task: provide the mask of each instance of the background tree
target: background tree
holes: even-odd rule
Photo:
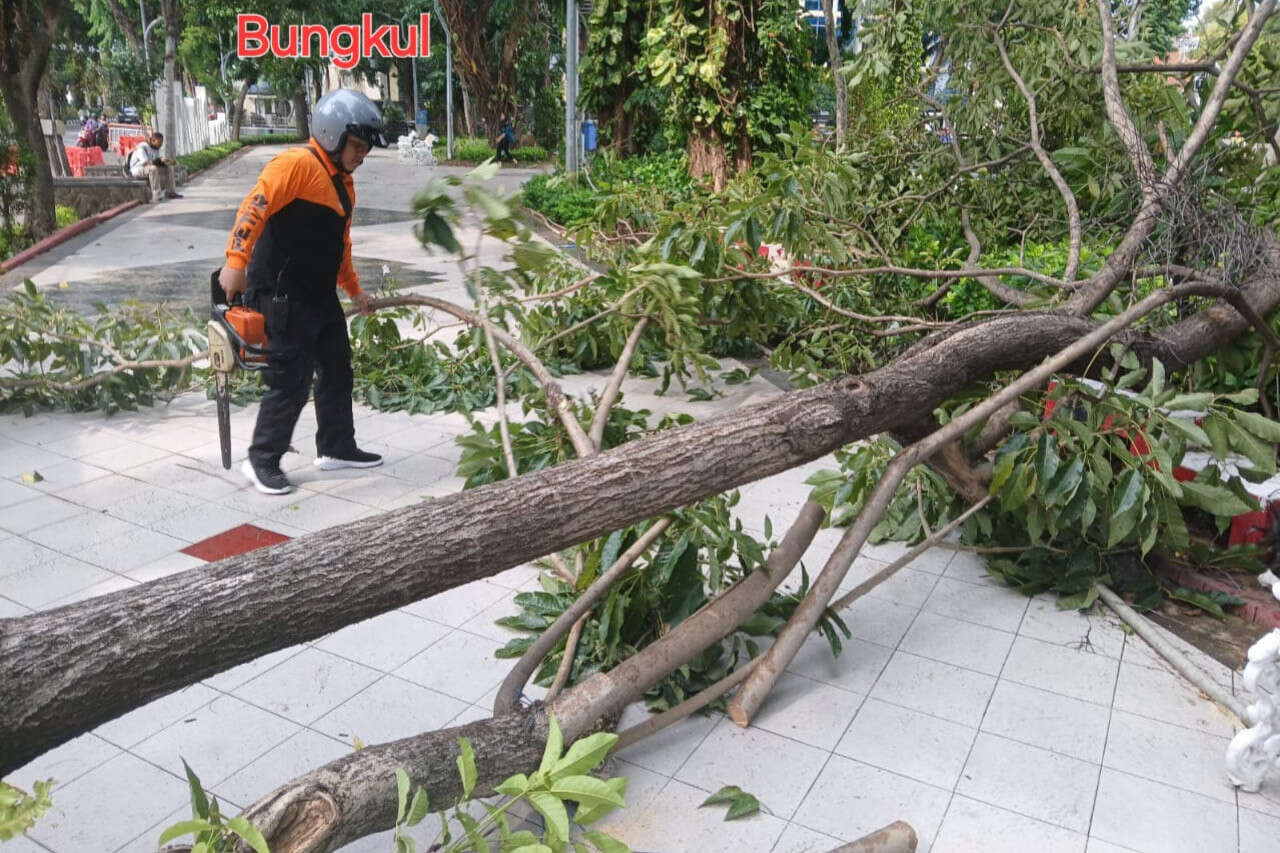
[[[35,240],[46,236],[55,229],[54,192],[49,157],[38,115],[38,94],[46,72],[54,35],[58,30],[62,7],[61,0],[3,0],[0,4],[0,93],[17,136],[28,150],[31,158],[31,196],[25,212],[26,230]]]

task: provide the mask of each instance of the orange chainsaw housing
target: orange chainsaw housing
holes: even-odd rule
[[[242,306],[234,306],[226,310],[225,315],[226,320],[247,345],[264,350],[267,346],[267,338],[264,314]],[[241,358],[246,361],[265,361],[265,356],[249,352],[242,349],[240,353]]]

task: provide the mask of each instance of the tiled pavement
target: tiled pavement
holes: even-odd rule
[[[925,851],[1240,851],[1280,851],[1280,788],[1265,795],[1237,795],[1223,775],[1222,758],[1233,722],[1168,671],[1142,643],[1105,616],[1059,612],[1048,597],[1026,598],[991,582],[975,554],[935,548],[844,613],[853,635],[837,660],[817,637],[807,643],[750,728],[740,730],[720,714],[693,718],[622,753],[613,772],[630,777],[627,809],[608,819],[609,829],[640,851],[820,851],[901,817],[917,828]],[[143,851],[187,808],[180,755],[229,808],[242,807],[289,777],[346,753],[356,737],[370,744],[486,716],[496,688],[509,665],[491,654],[511,633],[492,621],[510,611],[513,592],[537,584],[534,570],[522,566],[231,670],[126,715],[40,758],[10,779],[21,786],[50,775],[58,780],[53,809],[13,851]],[[0,616],[19,616],[187,569],[200,562],[179,550],[243,522],[295,536],[456,490],[454,436],[467,428],[459,416],[412,417],[357,409],[359,436],[388,457],[385,468],[358,472],[314,472],[307,451],[289,455],[287,468],[302,487],[286,499],[259,496],[219,465],[211,404],[193,393],[159,409],[110,417],[51,414],[0,418]],[[766,514],[783,526],[808,493],[802,479],[817,463],[745,487],[739,513],[756,530]],[[725,783],[757,793],[767,813],[729,824],[697,803]],[[757,380],[715,404],[681,403],[632,388],[630,406],[727,409],[768,390]],[[851,587],[900,551],[892,545],[867,548],[845,583]],[[805,561],[815,570],[838,539],[839,531],[821,531]],[[255,412],[249,407],[233,417],[234,441],[242,451]],[[1230,670],[1191,650],[1225,685],[1234,684]],[[351,851],[389,850],[385,835],[350,846]],[[304,448],[314,424],[307,413],[294,443]],[[579,393],[599,377],[570,377]],[[19,475],[34,469],[45,479],[25,485]],[[627,710],[624,725],[644,716],[639,706]]]

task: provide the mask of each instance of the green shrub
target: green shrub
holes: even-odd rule
[[[497,155],[495,151],[490,145],[488,141],[482,138],[464,138],[455,139],[454,146],[454,158],[459,161],[482,162]]]
[[[544,174],[535,176],[523,185],[523,199],[526,206],[541,213],[551,220],[564,225],[570,225],[590,220],[596,209],[596,194],[583,182],[570,181],[563,174],[551,175]]]
[[[512,150],[512,154],[513,158],[519,161],[540,162],[546,161],[548,157],[548,152],[544,147],[536,145],[524,146]]]
[[[559,87],[543,87],[534,97],[533,104],[532,131],[537,145],[551,151],[555,151],[563,144],[564,130],[564,102]]]
[[[55,210],[56,224],[59,229],[78,221],[80,218],[74,209],[63,205],[56,205]]]

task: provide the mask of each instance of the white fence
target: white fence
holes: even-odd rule
[[[165,141],[172,144],[173,155],[187,154],[230,139],[230,126],[224,114],[219,114],[214,120],[209,119],[209,110],[206,90],[200,86],[195,87],[195,97],[183,96],[181,83],[174,82],[176,128],[174,139]],[[157,128],[163,132],[166,127],[166,102],[163,82],[157,86],[155,92],[155,101],[157,109]]]

